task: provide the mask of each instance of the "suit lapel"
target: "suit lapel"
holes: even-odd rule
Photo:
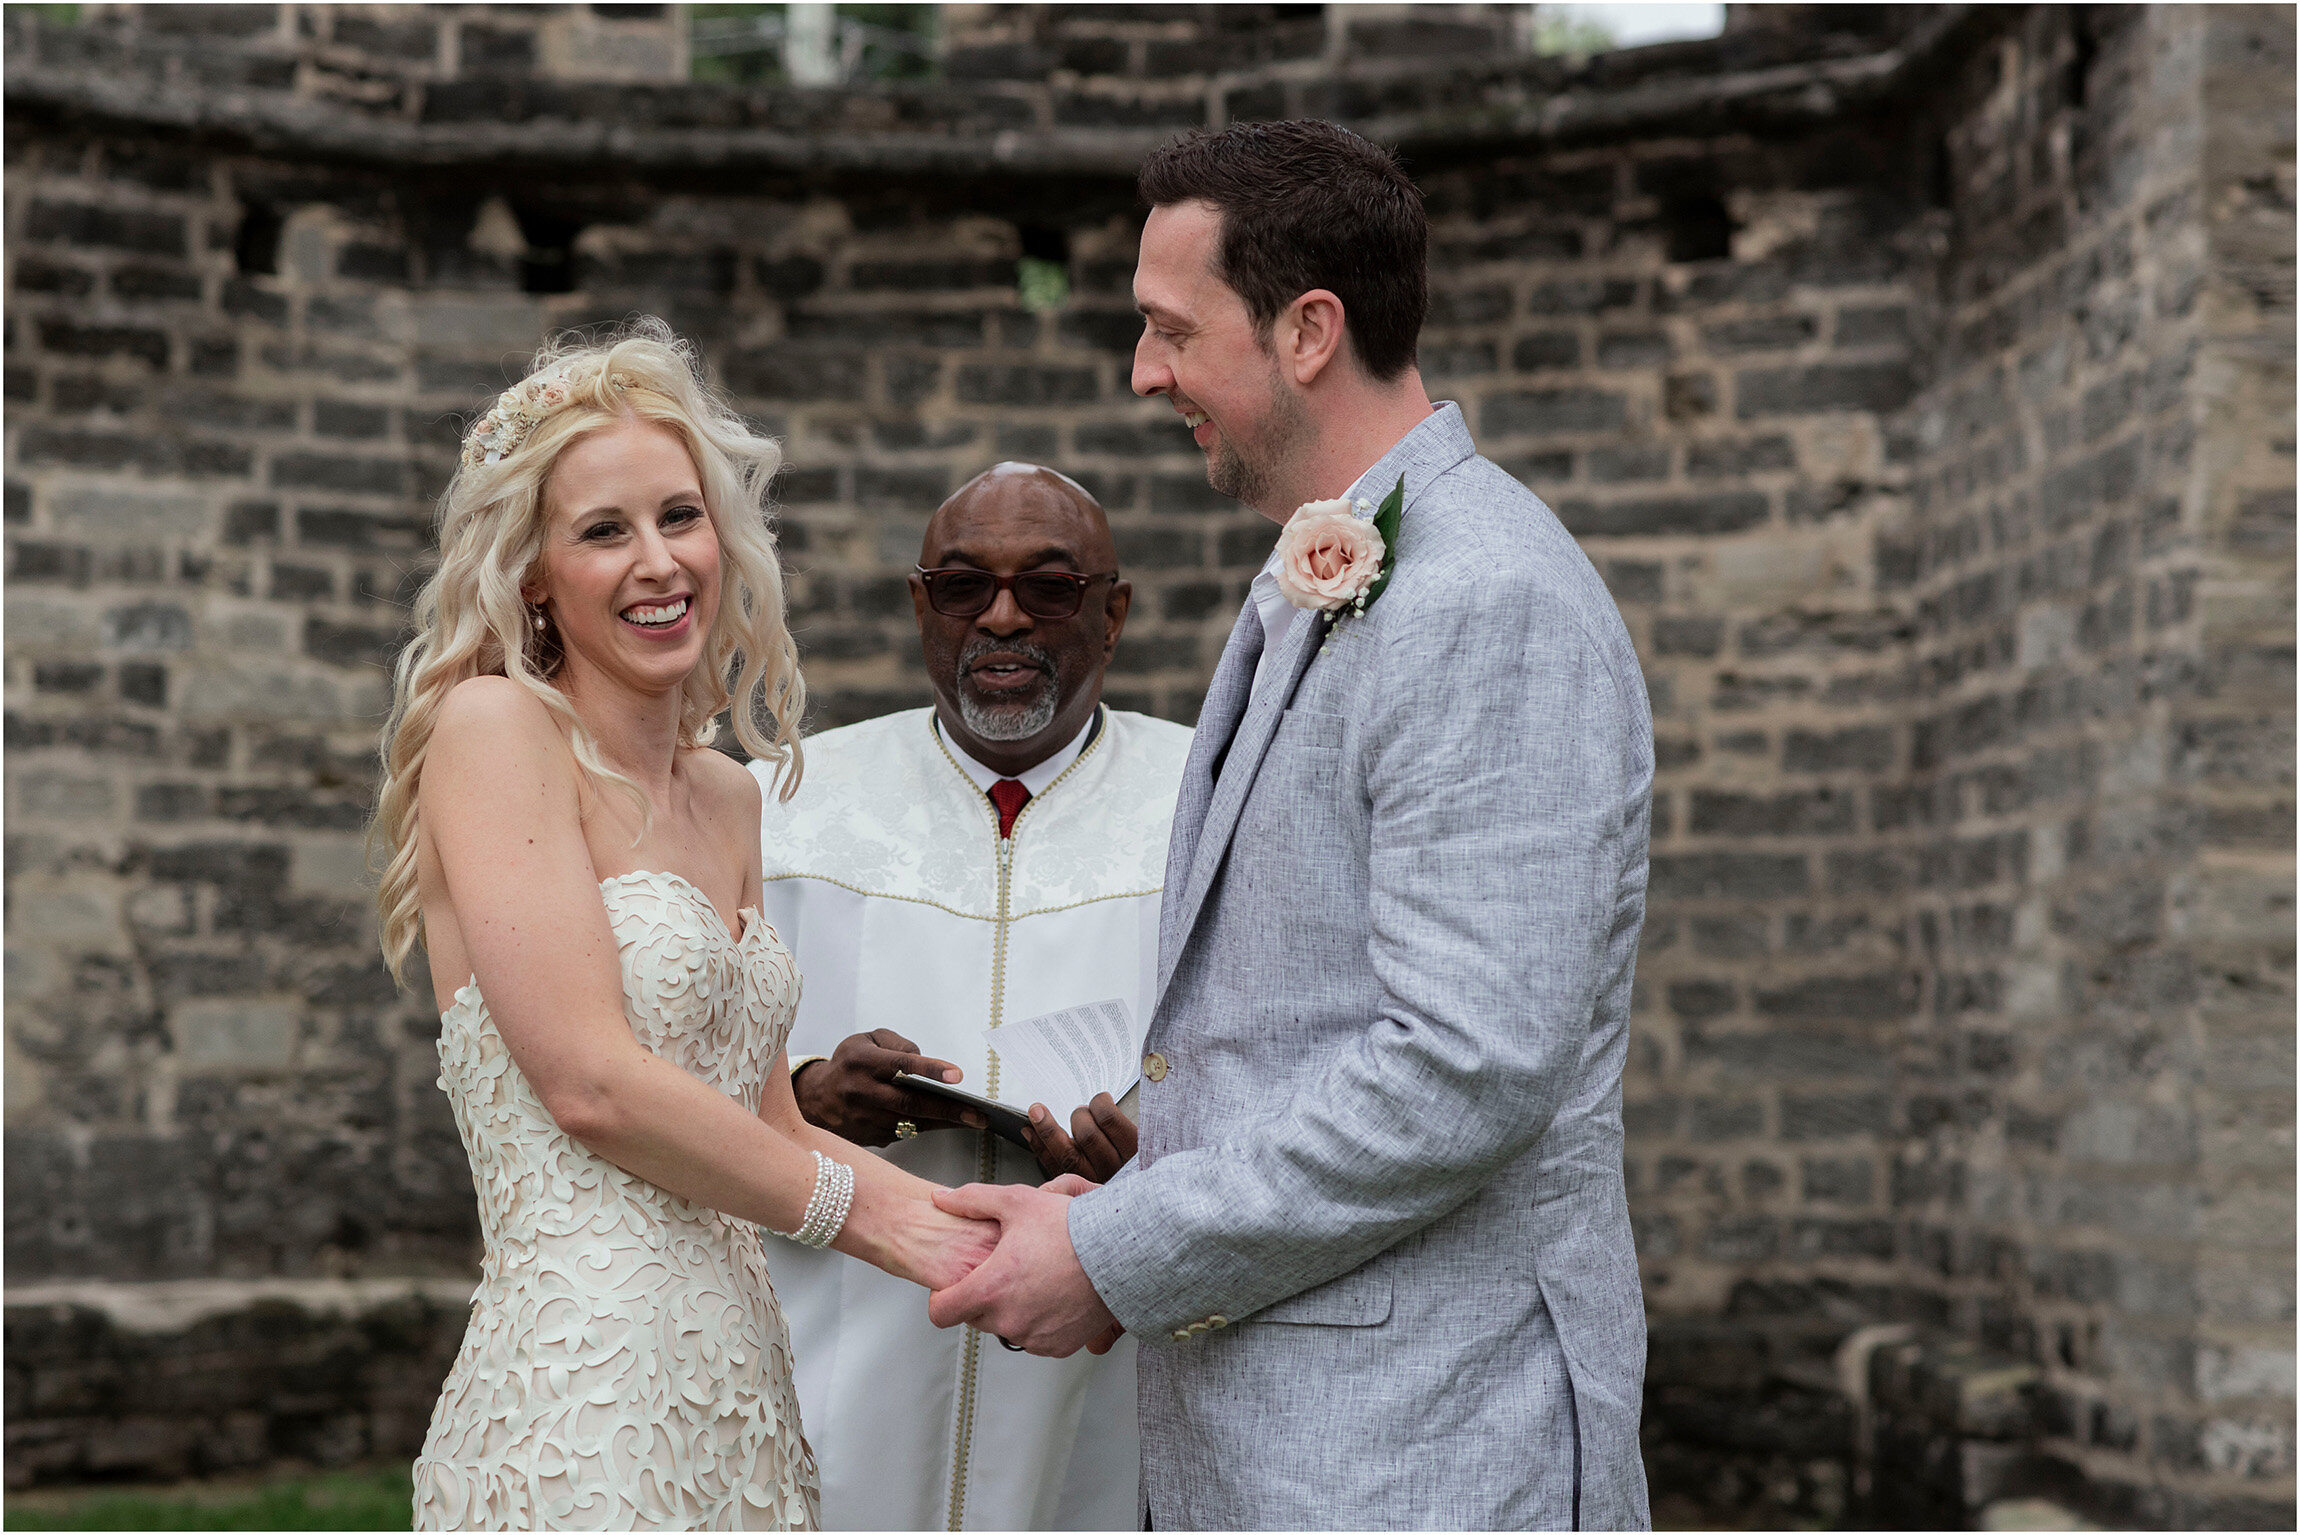
[[[1159,992],[1161,999],[1226,851],[1248,793],[1285,710],[1324,640],[1329,621],[1324,614],[1304,612],[1291,627],[1267,688],[1249,703],[1228,747],[1186,855],[1178,835],[1170,850],[1167,892],[1176,891],[1175,876],[1186,868],[1179,901],[1169,901],[1162,911]],[[1193,742],[1192,769],[1199,766],[1199,743]],[[1245,685],[1250,691],[1253,666],[1246,665]]]
[[[1216,772],[1247,709],[1254,674],[1261,654],[1263,632],[1258,613],[1249,598],[1233,628],[1203,702],[1183,770],[1171,832],[1161,911],[1158,991],[1162,994],[1184,930],[1177,927],[1178,897],[1185,888],[1202,827],[1215,790]]]

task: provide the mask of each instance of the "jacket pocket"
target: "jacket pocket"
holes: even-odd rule
[[[1388,1272],[1371,1272],[1361,1269],[1298,1293],[1261,1310],[1248,1319],[1252,1322],[1328,1326],[1375,1326],[1387,1321],[1393,1306],[1392,1280]]]

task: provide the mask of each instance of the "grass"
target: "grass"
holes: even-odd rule
[[[0,1526],[10,1530],[408,1530],[412,1520],[410,1478],[406,1466],[389,1466],[360,1471],[290,1476],[274,1480],[234,1480],[150,1488],[60,1489],[10,1495],[0,1513]]]

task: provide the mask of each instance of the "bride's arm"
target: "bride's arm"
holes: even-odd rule
[[[910,1228],[925,1218],[913,1208],[913,1201],[929,1200],[938,1185],[916,1177],[879,1156],[803,1119],[790,1084],[787,1057],[780,1058],[768,1080],[758,1115],[779,1134],[811,1151],[818,1149],[855,1170],[853,1204],[845,1232],[831,1246],[911,1278],[862,1248],[869,1236],[855,1237],[859,1223],[866,1234],[885,1224]],[[961,1277],[989,1255],[998,1233],[995,1225],[979,1222],[963,1223],[980,1229],[963,1231],[957,1221],[941,1239],[951,1244],[946,1262]],[[861,1219],[867,1204],[886,1210],[885,1221]]]
[[[640,1045],[625,1020],[617,949],[579,822],[577,766],[548,710],[513,682],[487,677],[459,685],[443,707],[424,766],[420,810],[472,968],[509,1052],[561,1129],[595,1153],[685,1199],[782,1232],[799,1227],[817,1176],[811,1151],[819,1148],[857,1168],[856,1189],[838,1249],[931,1287],[950,1284],[989,1249],[989,1227],[977,1233],[934,1210],[921,1180],[894,1181],[873,1170],[898,1171],[844,1143],[805,1143]],[[787,1080],[771,1073],[768,1088],[789,1098]]]

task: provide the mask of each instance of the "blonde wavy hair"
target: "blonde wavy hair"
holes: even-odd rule
[[[383,777],[369,838],[371,853],[382,850],[378,902],[383,953],[397,980],[423,932],[417,880],[418,796],[424,763],[440,709],[456,684],[479,675],[509,676],[566,720],[577,760],[589,777],[629,793],[644,819],[649,802],[637,783],[607,767],[569,700],[551,681],[564,663],[555,624],[538,631],[521,590],[545,546],[545,490],[560,454],[590,432],[626,419],[655,422],[679,434],[692,457],[721,551],[722,597],[701,662],[685,682],[678,741],[683,748],[709,745],[729,710],[736,738],[753,757],[777,763],[782,799],[794,793],[804,769],[799,734],[806,694],[787,621],[781,569],[768,519],[768,483],[782,462],[778,443],[758,434],[703,382],[697,352],[659,319],[641,316],[598,336],[566,332],[538,351],[528,376],[475,424],[437,513],[438,564],[413,604],[414,637],[397,660],[392,708],[382,738]],[[526,429],[504,447],[507,416]]]

